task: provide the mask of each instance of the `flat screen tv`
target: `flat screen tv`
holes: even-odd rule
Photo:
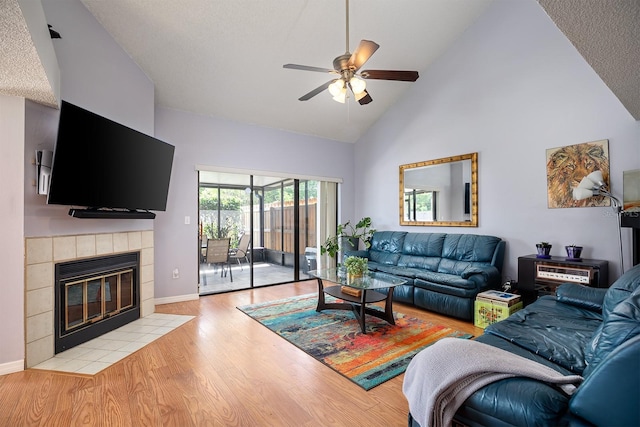
[[[69,215],[88,218],[95,217],[152,218],[156,215],[148,211],[165,211],[174,153],[174,146],[69,103],[62,101],[57,139],[54,152],[47,203],[83,207],[87,209],[71,209]]]

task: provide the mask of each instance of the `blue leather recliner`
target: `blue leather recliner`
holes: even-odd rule
[[[609,289],[593,288],[575,284],[563,284],[557,290],[556,296],[544,296],[504,320],[489,326],[477,340],[538,362],[566,375],[577,374],[583,376],[584,380],[570,397],[549,384],[522,377],[500,380],[483,387],[470,396],[457,411],[454,420],[460,424],[472,427],[481,426],[640,426],[640,264],[625,273]],[[409,427],[419,427],[418,423],[409,415]],[[409,402],[413,406],[421,402]]]
[[[394,288],[393,300],[411,304],[431,311],[467,320],[473,321],[473,309],[476,295],[488,289],[496,289],[500,287],[505,244],[500,238],[486,235],[433,233],[415,233],[396,231],[379,231],[373,234],[370,249],[361,251],[346,251],[345,256],[355,255],[368,258],[368,265],[370,270],[394,275],[407,280],[407,284]]]

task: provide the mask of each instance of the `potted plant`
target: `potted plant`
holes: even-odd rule
[[[345,259],[344,263],[347,273],[347,280],[350,281],[356,278],[361,277],[367,272],[368,268],[368,259],[366,258],[354,256],[350,256]]]
[[[566,252],[567,252],[567,256],[569,260],[580,260],[581,258],[581,253],[584,247],[573,244],[571,245],[565,246]]]
[[[362,240],[367,250],[371,245],[371,239],[376,230],[372,228],[371,229],[372,221],[370,217],[364,217],[359,222],[354,225],[349,221],[343,224],[338,225],[336,235],[328,238],[320,247],[322,256],[327,252],[332,258],[338,253],[341,248],[344,252],[345,243],[343,242],[347,241],[351,248],[357,250],[359,240]]]
[[[541,258],[548,259],[550,258],[550,251],[552,247],[552,245],[547,242],[543,241],[541,242],[536,244],[537,254],[537,258]]]

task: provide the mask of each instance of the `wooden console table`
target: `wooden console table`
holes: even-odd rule
[[[556,289],[561,283],[574,282],[594,287],[605,288],[609,286],[608,279],[608,261],[592,259],[568,260],[564,257],[554,256],[547,259],[538,257],[534,254],[518,257],[518,290],[521,294],[525,305],[534,301],[539,295],[554,294]]]

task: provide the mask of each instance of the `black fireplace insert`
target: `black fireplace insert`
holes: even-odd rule
[[[56,354],[100,336],[135,320],[140,317],[139,251],[129,253],[58,263],[55,267],[55,350]]]

